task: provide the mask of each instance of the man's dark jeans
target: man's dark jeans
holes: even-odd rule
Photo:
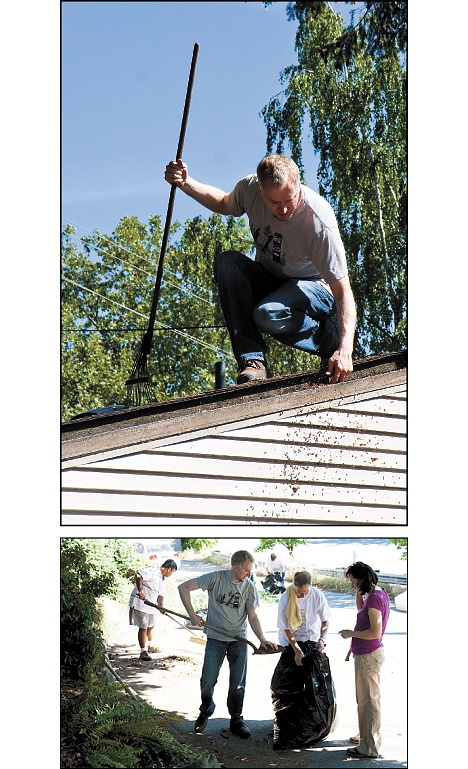
[[[284,344],[327,358],[340,346],[337,326],[329,320],[336,314],[336,305],[333,297],[320,281],[277,278],[257,262],[236,250],[219,253],[215,262],[215,273],[221,304],[237,362],[242,358],[263,358],[267,348],[261,332],[267,333]]]
[[[215,703],[213,699],[214,688],[217,682],[220,669],[223,661],[227,657],[230,670],[229,687],[227,701],[228,710],[233,723],[242,721],[242,713],[245,689],[247,666],[247,657],[248,645],[240,641],[224,641],[208,638],[206,645],[204,661],[201,678],[201,698],[200,715],[204,717],[210,717],[215,709]]]

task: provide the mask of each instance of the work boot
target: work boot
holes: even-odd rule
[[[208,718],[201,715],[199,715],[194,725],[194,731],[197,733],[202,733],[204,730],[207,724],[208,720]]]
[[[245,739],[249,738],[251,736],[251,732],[247,726],[243,721],[233,722],[231,721],[230,725],[230,729],[233,734],[242,738]]]
[[[257,359],[244,359],[242,358],[238,365],[238,371],[237,384],[241,384],[256,379],[263,379],[267,378],[267,373],[264,361]]]

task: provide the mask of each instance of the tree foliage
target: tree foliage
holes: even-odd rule
[[[402,560],[407,560],[407,556],[408,542],[407,538],[391,538],[391,543],[396,545],[397,549],[401,550],[403,551],[401,557]]]
[[[155,215],[145,225],[133,216],[122,218],[110,236],[95,232],[78,240],[73,227],[67,224],[62,234],[62,416],[64,420],[88,409],[126,402],[126,382],[148,324],[162,237],[161,219]],[[249,254],[254,244],[244,220],[214,214],[207,219],[200,217],[187,220],[184,227],[177,222],[173,223],[171,239],[165,258],[163,278],[156,316],[152,349],[148,361],[148,370],[158,402],[213,389],[215,385],[215,364],[218,359],[225,362],[227,386],[236,382],[236,366],[213,275],[213,260],[220,251],[234,249]],[[318,360],[305,353],[288,348],[270,339],[268,360],[275,374],[298,372],[317,367]]]
[[[271,99],[262,112],[267,131],[267,151],[283,153],[286,140],[305,181],[303,158],[311,152],[304,138],[304,129],[308,124],[313,150],[319,155],[318,177],[319,191],[332,205],[336,213],[348,258],[349,272],[358,310],[356,349],[358,355],[395,350],[406,346],[406,208],[407,204],[406,115],[406,70],[407,2],[360,2],[364,13],[356,24],[353,10],[347,29],[341,15],[332,9],[328,2],[296,2],[287,4],[288,19],[298,21],[296,44],[298,64],[287,67],[281,74],[281,80],[286,86],[284,91]],[[351,7],[357,3],[342,3]]]
[[[137,561],[131,545],[124,540],[109,539],[63,538],[61,542],[61,586],[60,590],[61,610],[61,667],[62,675],[83,681],[88,666],[96,657],[103,654],[101,624],[101,612],[97,599],[102,596],[113,598],[120,596],[122,590],[128,587],[127,575],[136,565]]]
[[[189,538],[181,538],[181,544],[182,550],[192,550],[196,552],[200,552],[207,548],[212,548],[218,541],[218,539]]]
[[[259,544],[256,548],[256,552],[262,552],[266,550],[274,550],[274,547],[279,544],[284,545],[287,549],[290,556],[292,557],[294,548],[299,545],[303,545],[307,544],[307,539],[293,538],[261,538]]]

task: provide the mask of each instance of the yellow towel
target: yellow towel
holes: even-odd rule
[[[285,615],[288,622],[290,631],[294,632],[302,626],[302,619],[300,613],[294,585],[290,585],[287,589],[287,605],[285,611]]]

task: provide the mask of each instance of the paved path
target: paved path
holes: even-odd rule
[[[350,746],[348,738],[357,731],[353,661],[345,662],[348,643],[337,634],[341,628],[354,626],[355,614],[354,595],[325,592],[332,611],[327,648],[337,695],[338,715],[334,730],[323,742],[311,748],[283,753],[271,751],[271,736],[273,717],[269,688],[272,673],[277,661],[276,655],[250,657],[244,711],[244,716],[253,734],[249,741],[234,739],[238,755],[226,757],[226,731],[230,723],[225,702],[227,689],[228,667],[223,665],[215,693],[217,708],[203,735],[196,735],[204,749],[214,752],[229,767],[314,767],[349,767],[351,759],[346,759],[346,748]],[[126,610],[120,615],[118,632],[113,632],[110,650],[115,655],[112,661],[121,676],[140,694],[158,709],[175,711],[183,720],[177,728],[182,737],[193,739],[193,723],[198,714],[199,702],[199,680],[205,647],[190,641],[190,634],[167,617],[160,618],[157,646],[161,649],[153,663],[139,663],[136,641],[136,628],[127,626]],[[359,759],[358,767],[406,767],[407,639],[407,614],[392,609],[385,640],[386,660],[382,675],[383,742],[380,759]],[[184,612],[178,598],[177,583],[211,568],[200,562],[183,563],[168,585],[166,607]],[[267,638],[277,641],[276,620],[276,604],[261,607],[259,614]],[[249,633],[249,638],[257,643],[256,637]]]

